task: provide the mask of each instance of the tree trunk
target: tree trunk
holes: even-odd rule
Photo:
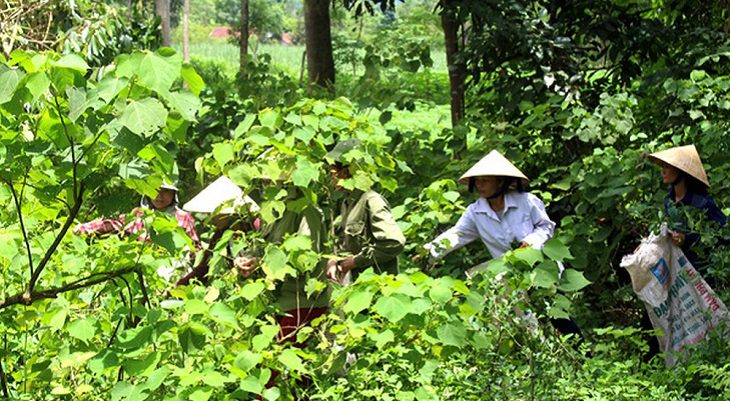
[[[239,69],[242,73],[244,71],[248,56],[249,30],[249,0],[240,0],[240,28]]]
[[[187,62],[190,58],[189,45],[189,24],[190,4],[190,0],[184,0],[183,5],[183,25],[182,29],[183,49],[183,60]]]
[[[335,81],[335,72],[330,25],[329,6],[331,1],[327,0],[304,0],[304,7],[305,37],[308,77],[310,86],[317,86],[333,90]]]
[[[466,72],[465,65],[456,58],[459,51],[459,23],[447,10],[443,10],[441,15],[442,25],[444,31],[447,63],[450,85],[451,111],[452,126],[456,126],[460,120],[464,117],[465,111],[464,89]]]
[[[155,7],[156,13],[161,19],[162,42],[163,46],[171,46],[170,23],[169,0],[155,0]]]

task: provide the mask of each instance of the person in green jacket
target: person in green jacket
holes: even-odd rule
[[[283,314],[280,320],[286,321],[288,317],[293,317],[294,324],[291,328],[300,326],[325,313],[328,306],[329,299],[327,291],[323,291],[307,296],[305,289],[308,277],[325,279],[324,262],[322,262],[308,275],[303,272],[297,272],[296,277],[287,275],[277,287],[275,294],[276,301]],[[320,209],[311,205],[301,211],[286,210],[278,220],[261,228],[261,236],[265,244],[281,245],[288,235],[300,235],[310,237],[313,251],[321,253],[326,234],[323,221],[323,215]],[[255,250],[251,254],[240,256],[234,260],[234,266],[241,276],[247,277],[259,266],[261,250]],[[282,330],[281,337],[288,337],[290,333],[286,324],[282,324]],[[296,197],[297,189],[289,188],[290,198]]]
[[[345,155],[352,150],[361,147],[361,142],[355,138],[338,143],[327,155],[333,180],[338,191],[344,192],[345,198],[342,203],[340,216],[334,221],[336,237],[335,241],[337,257],[327,261],[327,277],[334,281],[345,284],[348,273],[350,273],[350,279],[354,281],[359,273],[371,266],[377,273],[398,274],[398,257],[405,245],[405,238],[391,212],[387,200],[378,192],[371,190],[364,191],[359,189],[347,190],[337,183],[351,177],[351,164]]]

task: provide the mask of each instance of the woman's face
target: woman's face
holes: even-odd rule
[[[479,176],[475,178],[475,186],[481,197],[486,198],[492,196],[498,192],[503,183],[503,179],[498,177],[492,176]]]
[[[157,210],[162,210],[168,207],[173,203],[175,196],[175,191],[168,189],[160,189],[157,195],[152,201],[153,207]]]
[[[666,184],[674,184],[680,174],[680,170],[666,163],[661,163],[663,183]]]

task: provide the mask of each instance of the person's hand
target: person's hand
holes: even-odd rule
[[[333,281],[341,284],[347,272],[351,271],[355,266],[354,256],[349,256],[339,260],[332,259],[328,260],[326,268],[326,274],[327,278]]]
[[[686,238],[685,234],[680,232],[672,231],[670,231],[671,239],[672,237],[672,242],[675,246],[680,247],[684,245]]]
[[[239,256],[234,259],[233,264],[238,274],[245,278],[249,277],[250,275],[257,267],[255,258],[251,258],[244,256]]]

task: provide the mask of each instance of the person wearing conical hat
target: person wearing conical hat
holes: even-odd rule
[[[424,246],[429,253],[433,263],[452,251],[479,239],[484,243],[493,258],[497,258],[516,247],[532,247],[538,249],[553,235],[555,224],[548,216],[543,202],[535,195],[525,192],[525,185],[528,179],[525,175],[497,150],[493,150],[468,170],[460,177],[459,182],[468,185],[470,192],[477,191],[480,197],[468,207],[455,225]],[[573,319],[550,319],[551,324],[562,334],[573,334],[582,339],[582,332]]]
[[[726,225],[726,217],[708,194],[710,183],[695,145],[687,145],[672,148],[650,154],[648,159],[661,166],[663,183],[670,185],[669,192],[664,201],[664,209],[669,222],[673,244],[682,249],[688,259],[699,272],[705,273],[706,267],[706,261],[699,257],[697,250],[693,249],[699,242],[700,234],[691,232],[691,225],[682,209],[686,207],[696,208],[703,211],[708,221],[714,222],[721,226]]]
[[[423,247],[428,250],[433,261],[440,259],[450,252],[479,239],[484,243],[493,258],[497,258],[513,248],[513,244],[523,247],[529,246],[539,249],[553,234],[555,224],[547,215],[544,204],[538,197],[525,191],[524,187],[528,179],[523,173],[501,154],[497,150],[493,150],[479,161],[460,177],[459,182],[468,185],[470,192],[477,191],[479,198],[469,206],[455,225]]]
[[[209,270],[209,264],[213,254],[213,250],[223,235],[228,230],[234,230],[238,232],[260,229],[260,220],[256,218],[249,222],[241,220],[241,213],[259,211],[259,205],[248,196],[244,194],[242,190],[226,176],[221,176],[205,188],[183,206],[187,212],[208,214],[210,223],[214,226],[214,231],[209,240],[208,244],[196,266],[176,282],[177,286],[189,284],[194,278],[205,284]],[[244,264],[241,257],[234,258],[230,241],[226,246],[230,267],[239,264]]]
[[[155,198],[151,198],[147,196],[143,196],[139,207],[132,210],[131,214],[136,218],[127,224],[125,214],[116,219],[101,218],[88,222],[79,224],[73,229],[73,233],[79,235],[88,235],[93,234],[100,235],[118,232],[128,235],[142,233],[139,237],[140,240],[148,240],[148,235],[144,232],[144,209],[165,213],[172,215],[176,218],[178,224],[192,240],[195,245],[198,245],[199,239],[195,227],[195,220],[191,215],[178,207],[178,188],[173,184],[164,181],[160,186]]]

